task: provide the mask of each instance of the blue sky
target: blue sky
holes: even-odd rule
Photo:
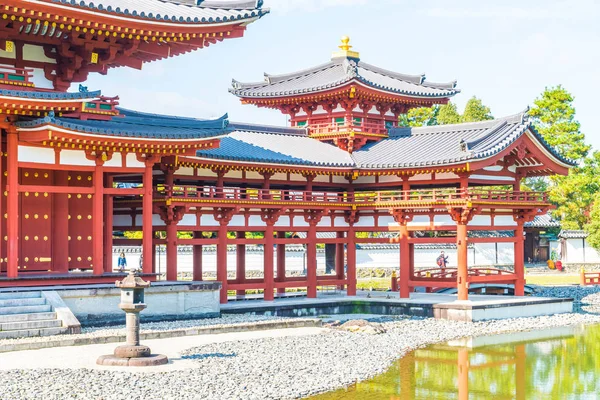
[[[341,35],[349,35],[362,60],[380,67],[411,74],[425,73],[430,81],[444,82],[456,79],[462,92],[454,100],[461,110],[472,95],[479,96],[497,117],[522,111],[548,86],[561,84],[574,94],[578,117],[588,141],[600,150],[600,123],[597,117],[600,82],[600,0],[545,1],[529,0],[478,1],[460,0],[265,0],[265,6],[271,8],[272,13],[249,26],[244,38],[229,40],[198,52],[145,65],[142,71],[127,69],[111,69],[107,76],[93,75],[86,85],[91,89],[102,89],[105,95],[120,95],[122,106],[144,111],[207,118],[229,113],[231,120],[283,125],[287,119],[276,111],[241,105],[238,99],[228,93],[232,78],[242,81],[262,80],[263,72],[276,74],[290,72],[326,62],[337,48]]]

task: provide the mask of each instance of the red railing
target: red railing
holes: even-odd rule
[[[31,80],[33,76],[33,69],[23,68],[19,68],[7,66],[0,66],[0,84],[7,84],[15,86],[19,86],[32,87],[34,86]]]
[[[418,279],[456,279],[458,272],[457,268],[433,268],[416,271],[414,277]],[[494,268],[470,268],[468,271],[468,277],[481,276],[490,276],[511,275],[515,274],[513,272]]]
[[[418,204],[429,203],[437,203],[441,204],[460,201],[500,203],[507,202],[544,203],[548,202],[547,194],[542,192],[529,192],[494,190],[484,191],[475,189],[469,190],[462,190],[454,188],[444,189],[396,191],[360,192],[351,193],[320,191],[309,191],[270,189],[253,189],[234,187],[219,188],[212,186],[176,186],[172,188],[165,186],[159,186],[155,191],[155,197],[163,197],[177,199],[191,199],[243,201],[251,202],[265,200],[281,202],[301,202],[359,204],[381,204],[402,202]]]
[[[310,135],[323,135],[347,132],[350,131],[356,131],[364,133],[383,135],[388,135],[388,130],[384,123],[374,123],[362,122],[346,121],[343,123],[331,123],[311,124],[307,126]]]

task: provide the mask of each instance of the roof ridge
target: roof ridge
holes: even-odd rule
[[[229,127],[234,131],[251,131],[259,133],[284,135],[291,136],[307,136],[307,129],[298,127],[283,127],[274,125],[262,124],[249,123],[241,122],[230,122]]]
[[[419,75],[405,74],[392,71],[372,65],[362,61],[358,61],[358,66],[369,70],[373,72],[388,76],[407,82],[421,85],[425,81],[426,77],[424,73]]]

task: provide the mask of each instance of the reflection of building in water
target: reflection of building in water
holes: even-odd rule
[[[597,375],[598,363],[596,355],[600,347],[600,325],[588,327],[567,327],[520,333],[469,338],[431,346],[410,353],[395,363],[386,373],[343,390],[315,397],[320,400],[369,399],[412,400],[523,399],[596,399],[600,389],[600,380],[589,378]]]

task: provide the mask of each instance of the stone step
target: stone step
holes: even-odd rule
[[[56,312],[39,312],[41,313],[20,314],[16,314],[0,315],[0,323],[19,322],[31,321],[42,320],[49,320],[56,319]]]
[[[4,307],[25,306],[33,306],[42,305],[46,304],[46,298],[32,298],[12,299],[8,299],[0,300],[0,314],[3,314],[2,310]]]
[[[19,338],[25,337],[48,336],[63,334],[67,333],[68,328],[64,327],[54,327],[56,328],[51,328],[29,329],[25,330],[5,331],[0,331],[0,339]]]
[[[37,298],[41,298],[41,292],[37,291],[38,292],[35,291],[31,292],[0,292],[0,300],[11,299]]]
[[[0,315],[21,314],[39,313],[48,312],[52,312],[52,306],[46,304],[46,305],[21,306],[1,307],[0,310]]]
[[[51,328],[62,327],[62,321],[56,319],[52,320],[42,320],[32,321],[16,322],[0,323],[0,332],[9,331],[14,331],[35,329],[44,328]]]

